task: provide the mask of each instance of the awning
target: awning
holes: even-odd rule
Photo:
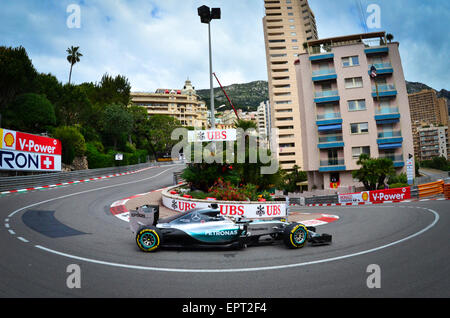
[[[391,149],[398,148],[402,147],[402,143],[389,143],[391,144],[387,143],[389,144],[379,144],[379,149]]]
[[[326,131],[337,130],[341,130],[342,128],[342,124],[335,124],[337,125],[332,125],[318,126],[318,131]]]

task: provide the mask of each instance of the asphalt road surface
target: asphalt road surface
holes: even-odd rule
[[[0,197],[1,222],[0,237],[0,297],[79,297],[228,298],[369,297],[450,297],[450,201],[435,201],[385,204],[345,207],[299,208],[295,210],[335,214],[341,217],[338,221],[317,227],[317,231],[334,235],[330,246],[308,247],[292,251],[281,245],[250,247],[241,251],[216,249],[212,250],[163,250],[150,254],[139,252],[127,223],[112,215],[109,210],[110,204],[122,198],[172,185],[172,172],[180,170],[181,166],[162,166],[135,174],[74,185],[19,194],[11,194]],[[72,279],[79,269],[79,280]],[[75,280],[81,285],[72,285]]]

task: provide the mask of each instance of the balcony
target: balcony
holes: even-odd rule
[[[333,159],[320,160],[320,163],[319,172],[327,172],[344,171],[346,170],[345,161],[344,159],[332,158]]]
[[[364,51],[366,55],[382,54],[386,54],[389,53],[389,49],[387,46],[383,46],[383,45],[381,46],[377,46],[366,48]]]
[[[369,65],[369,69],[368,73],[370,76],[371,72],[370,70],[373,65],[375,67],[377,71],[377,75],[389,74],[393,74],[393,68],[391,63],[375,63],[377,64],[373,64]]]
[[[394,167],[399,168],[399,167],[403,167],[405,165],[403,157],[403,155],[380,155],[379,158],[387,158],[392,160],[394,165]]]
[[[324,53],[317,53],[319,54],[311,53],[315,55],[310,55],[309,58],[310,61],[320,61],[332,59],[334,58],[334,53],[326,52]]]
[[[341,135],[323,135],[325,136],[320,136],[318,142],[318,148],[321,149],[340,148],[344,147],[343,136]]]
[[[379,133],[378,132],[378,136],[377,143],[380,150],[385,149],[393,149],[402,147],[403,138],[401,136],[401,131],[384,131]]]
[[[396,106],[393,106],[389,107],[379,107],[375,109],[375,119],[377,124],[390,124],[399,122],[400,118],[399,108]]]
[[[337,79],[337,75],[335,69],[333,68],[329,68],[331,69],[325,69],[317,70],[312,72],[312,81],[315,82],[327,80]]]
[[[342,130],[342,120],[340,112],[336,112],[338,113],[328,113],[318,114],[316,123],[318,126],[318,130],[319,132],[324,131],[329,131]]]
[[[395,96],[397,95],[397,91],[395,85],[393,84],[381,84],[377,86],[376,85],[372,86],[372,95],[374,98],[381,97]]]
[[[339,95],[338,90],[327,90],[329,91],[325,91],[315,92],[314,95],[315,96],[314,101],[316,103],[325,103],[329,102],[338,101],[340,100],[340,96]]]

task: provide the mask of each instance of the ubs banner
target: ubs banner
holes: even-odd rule
[[[35,135],[0,128],[0,170],[40,171],[61,171],[61,157],[62,151],[61,142],[56,139]]]
[[[228,204],[224,203],[218,203],[218,206],[221,214],[225,216],[243,217],[250,218],[264,218],[283,217],[287,216],[286,204],[277,202],[266,202],[262,203],[245,203],[241,204],[237,203],[232,203]],[[170,209],[180,212],[186,212],[195,208],[208,208],[211,203],[217,203],[213,201],[212,202],[190,201],[179,199],[170,198],[163,195],[162,200],[163,205]]]

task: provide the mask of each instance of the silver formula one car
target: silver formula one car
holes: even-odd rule
[[[314,227],[307,227],[299,223],[292,223],[282,218],[263,220],[237,219],[221,215],[216,205],[212,203],[211,208],[201,209],[196,209],[164,219],[159,220],[159,206],[143,206],[130,213],[130,227],[135,236],[136,243],[143,252],[152,252],[166,246],[183,247],[208,247],[215,246],[242,248],[261,243],[263,237],[265,242],[283,241],[288,248],[302,248],[308,241],[313,245],[331,244],[332,236],[328,234],[317,234]]]

